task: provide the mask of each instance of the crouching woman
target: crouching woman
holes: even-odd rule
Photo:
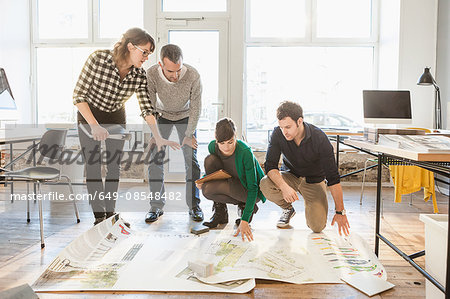
[[[264,177],[264,173],[250,147],[244,142],[236,138],[236,127],[233,121],[229,118],[223,118],[216,123],[215,134],[216,139],[210,142],[208,148],[210,154],[204,160],[205,171],[207,175],[221,169],[225,170],[232,177],[227,179],[215,180],[196,185],[206,198],[214,202],[213,207],[214,213],[209,222],[202,223],[211,228],[215,228],[220,224],[224,224],[228,223],[228,215],[227,204],[237,205],[239,218],[236,220],[237,230],[235,236],[241,234],[242,240],[246,237],[249,241],[253,240],[253,236],[249,224],[252,220],[253,216],[258,210],[257,202],[266,200],[259,188],[259,181]]]

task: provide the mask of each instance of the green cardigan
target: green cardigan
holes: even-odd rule
[[[235,160],[237,173],[241,183],[247,191],[247,196],[245,208],[241,219],[248,222],[253,212],[254,207],[257,198],[260,198],[264,203],[266,199],[259,188],[259,184],[261,180],[265,175],[255,156],[254,156],[250,147],[244,142],[238,139],[237,142],[235,152]],[[210,154],[216,154],[215,150],[216,141],[214,140],[209,143],[208,148]]]

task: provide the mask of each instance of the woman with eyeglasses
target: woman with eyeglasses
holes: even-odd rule
[[[228,216],[227,203],[237,205],[239,218],[235,222],[238,227],[235,236],[241,234],[242,240],[246,238],[250,241],[254,240],[249,224],[252,220],[253,216],[258,210],[257,202],[266,200],[259,187],[260,180],[264,177],[264,173],[251,149],[247,144],[236,137],[236,126],[232,119],[228,118],[223,118],[216,123],[215,134],[216,139],[210,142],[208,148],[210,154],[204,160],[205,171],[207,175],[221,169],[231,175],[230,179],[213,180],[197,185],[205,197],[213,201],[213,209],[214,213],[209,222],[205,222],[202,224],[211,228],[215,228],[219,225],[228,223]]]
[[[95,219],[94,226],[114,214],[118,188],[120,171],[120,165],[124,144],[124,140],[108,139],[109,133],[108,129],[115,128],[119,125],[125,128],[126,118],[125,103],[135,92],[138,99],[142,116],[150,127],[158,147],[166,145],[176,149],[180,147],[178,143],[166,140],[161,137],[158,131],[155,118],[158,114],[150,101],[147,91],[146,71],[141,67],[155,48],[154,40],[145,30],[138,28],[131,28],[123,34],[112,50],[97,50],[88,57],[79,77],[73,93],[73,103],[78,109],[77,119],[79,125],[84,125],[90,132],[91,137],[79,128],[78,132],[81,146],[86,165],[86,181],[91,205]],[[103,162],[108,167],[104,184],[103,182],[101,168]],[[105,153],[101,155],[101,141],[105,142],[106,149]]]

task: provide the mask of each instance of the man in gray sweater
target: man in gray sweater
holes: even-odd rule
[[[175,126],[182,148],[185,163],[186,175],[186,202],[189,208],[189,213],[194,221],[203,221],[203,213],[200,207],[199,191],[194,182],[200,178],[200,169],[197,159],[197,150],[196,129],[201,109],[201,99],[202,87],[199,74],[196,69],[187,64],[183,64],[183,58],[181,49],[177,45],[169,44],[162,47],[160,56],[161,62],[152,66],[147,70],[148,90],[151,102],[161,115],[157,121],[159,130],[162,138],[168,139]],[[164,184],[164,170],[162,164],[151,162],[148,171],[151,196],[150,205],[151,207],[145,218],[145,222],[154,222],[162,215],[166,199],[171,197],[165,193]],[[154,157],[159,149],[153,147],[151,155],[151,161],[155,161]]]

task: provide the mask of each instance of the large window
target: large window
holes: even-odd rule
[[[157,52],[164,43],[169,42],[169,35],[188,52],[203,43],[217,43],[213,38],[202,35],[190,45],[188,40],[181,40],[189,31],[207,32],[218,29],[210,24],[226,24],[218,44],[223,45],[229,42],[219,60],[220,70],[225,70],[225,75],[218,79],[220,93],[216,99],[208,94],[208,90],[217,90],[208,80],[217,80],[205,73],[201,76],[204,83],[204,98],[210,98],[214,108],[209,111],[205,102],[202,118],[210,117],[216,111],[210,122],[221,116],[232,116],[246,131],[246,136],[251,143],[266,143],[269,130],[276,124],[275,109],[281,100],[291,100],[299,102],[305,109],[305,120],[333,128],[362,122],[362,90],[376,87],[377,70],[377,12],[378,0],[258,0],[233,1],[221,0],[131,0],[126,2],[118,0],[33,0],[33,40],[35,64],[34,71],[36,103],[36,119],[40,122],[75,122],[75,109],[72,103],[72,92],[83,64],[88,56],[94,49],[111,48],[113,44],[127,28],[148,26],[156,32]],[[128,122],[141,122],[137,101],[134,96],[126,105]],[[227,81],[242,77],[245,81],[231,84]],[[245,9],[244,18],[233,18],[235,13],[241,16]],[[236,30],[246,32],[243,38]],[[158,57],[154,54],[152,60]]]
[[[38,101],[37,109],[38,123],[42,124],[49,123],[64,123],[75,122],[76,118],[76,109],[72,102],[72,96],[73,90],[81,69],[87,57],[95,49],[90,47],[83,48],[65,47],[38,47],[36,50],[36,76],[37,80],[36,89],[36,94]]]
[[[39,0],[37,4],[38,11],[37,18],[38,25],[37,29],[38,39],[64,39],[68,38],[77,39],[88,39],[89,30],[88,13],[88,1],[54,0]]]
[[[118,40],[123,32],[132,27],[144,27],[144,0],[129,0],[125,2],[118,0],[39,0],[33,2],[33,9],[34,25],[33,39],[35,63],[35,89],[37,122],[42,124],[47,123],[72,123],[76,121],[76,108],[72,103],[72,93],[81,70],[88,56],[96,49],[112,49],[114,42]],[[126,104],[127,117],[128,123],[141,123],[140,111],[135,94]]]
[[[317,0],[316,13],[316,33],[318,38],[370,38],[372,33],[372,4],[370,0]]]
[[[376,45],[373,15],[375,4],[369,0],[321,0],[301,1],[281,0],[276,2],[256,0],[248,0],[247,17],[245,89],[247,129],[247,138],[250,143],[258,147],[265,147],[271,130],[277,125],[275,110],[280,102],[286,100],[297,102],[304,108],[305,120],[325,128],[354,127],[363,122],[362,111],[362,90],[372,88],[374,84],[374,62]],[[273,14],[274,10],[283,11],[283,14]]]
[[[305,37],[307,21],[306,18],[306,0],[280,0],[275,2],[272,0],[254,0],[252,1],[248,1],[248,36],[252,38],[272,38],[277,39],[290,38],[292,39]]]

